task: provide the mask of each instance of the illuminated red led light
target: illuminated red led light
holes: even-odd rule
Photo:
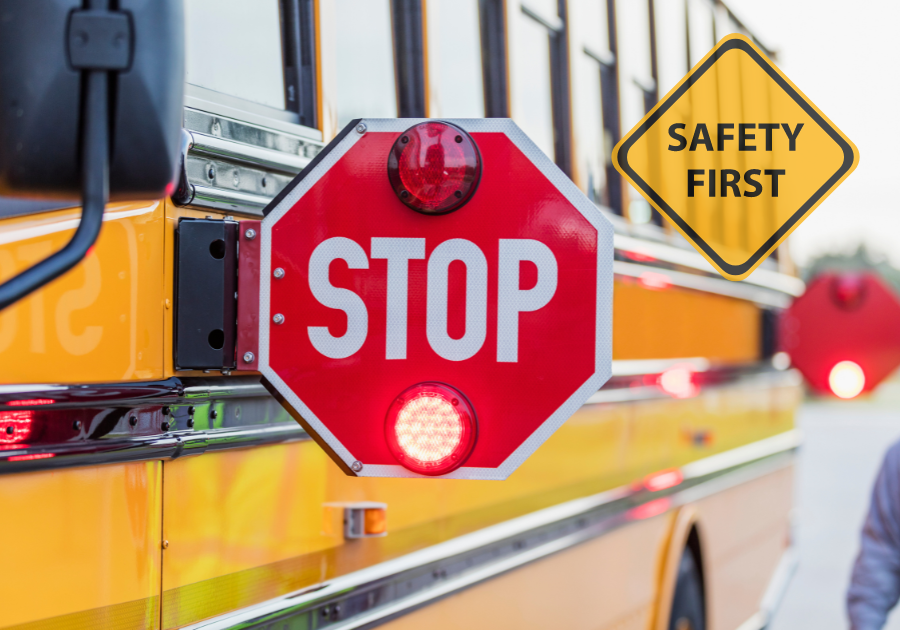
[[[46,459],[55,457],[55,453],[35,453],[31,454],[27,454],[11,456],[6,459],[10,462],[23,461]]]
[[[0,444],[13,444],[23,442],[29,438],[32,432],[32,427],[34,420],[34,412],[29,410],[19,410],[15,411],[4,411],[0,412]]]
[[[49,399],[26,399],[24,400],[17,400],[9,401],[5,403],[8,406],[36,406],[52,404],[56,401]]]
[[[665,371],[659,376],[658,383],[661,390],[670,395],[676,398],[689,398],[699,394],[699,389],[694,381],[694,370],[692,366],[686,364],[684,365],[675,365]]]
[[[683,473],[678,469],[670,469],[654,473],[645,477],[643,484],[646,489],[651,492],[656,492],[671,488],[680,484],[684,480]]]
[[[838,397],[844,399],[851,399],[861,394],[865,387],[866,380],[864,371],[856,362],[844,360],[839,362],[833,366],[829,374],[829,386],[833,394]]]
[[[446,474],[460,467],[471,453],[477,438],[477,425],[474,411],[462,393],[449,386],[439,383],[421,383],[406,390],[392,402],[386,418],[385,433],[387,444],[391,452],[404,467],[416,473],[433,476]]]
[[[476,144],[466,132],[451,123],[431,121],[416,125],[400,135],[390,151],[388,162],[388,174],[392,188],[403,203],[414,210],[427,214],[445,214],[458,209],[468,202],[477,188],[481,174],[481,158]]]

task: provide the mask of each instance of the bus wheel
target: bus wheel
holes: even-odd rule
[[[669,626],[669,630],[705,630],[705,617],[702,585],[699,570],[692,553],[689,549],[685,549],[680,562],[671,611]]]

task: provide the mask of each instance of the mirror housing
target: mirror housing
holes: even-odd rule
[[[86,70],[108,70],[109,195],[112,200],[156,199],[171,195],[180,158],[180,137],[183,115],[184,65],[184,12],[182,0],[118,0],[116,11],[108,11],[108,2],[89,0],[86,11],[81,0],[4,0],[0,6],[0,190],[2,194],[40,198],[78,198],[82,191],[84,168],[80,146],[84,136]]]

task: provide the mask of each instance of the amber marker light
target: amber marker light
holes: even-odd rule
[[[829,374],[829,386],[834,395],[843,399],[852,399],[859,395],[863,390],[865,386],[865,375],[862,369],[857,363],[845,360],[834,365]]]
[[[421,213],[436,215],[449,213],[460,208],[469,201],[477,188],[482,172],[481,156],[473,139],[459,127],[446,122],[430,121],[414,126],[401,134],[391,148],[388,161],[388,174],[391,186],[398,197],[406,206]]]
[[[395,458],[406,468],[416,473],[433,476],[446,474],[460,467],[472,452],[477,438],[477,424],[474,410],[462,393],[447,385],[439,383],[422,383],[411,387],[398,396],[390,405],[386,419],[385,434],[388,447]]]

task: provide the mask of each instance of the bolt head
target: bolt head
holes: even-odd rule
[[[164,549],[168,549],[169,545],[169,541],[167,540],[163,540],[162,543],[162,548]]]
[[[250,228],[245,231],[245,236],[247,240],[253,240],[256,236],[257,234],[255,230],[251,228]]]
[[[81,429],[83,423],[79,420],[75,420],[73,424],[73,429],[77,431]]]
[[[355,472],[361,472],[363,468],[363,464],[359,461],[354,461],[351,466],[351,469]]]
[[[243,359],[245,363],[252,363],[254,360],[254,354],[251,352],[247,352],[243,355]]]
[[[279,267],[274,270],[273,274],[276,279],[280,279],[284,277],[285,273],[284,269]]]
[[[274,315],[273,320],[274,323],[279,325],[284,323],[285,319],[284,315],[283,315],[279,313]]]
[[[132,415],[129,419],[129,424],[133,427],[137,425],[137,420],[136,416]]]
[[[365,134],[367,130],[367,126],[363,123],[359,123],[356,127],[355,129],[357,133],[361,135]]]

